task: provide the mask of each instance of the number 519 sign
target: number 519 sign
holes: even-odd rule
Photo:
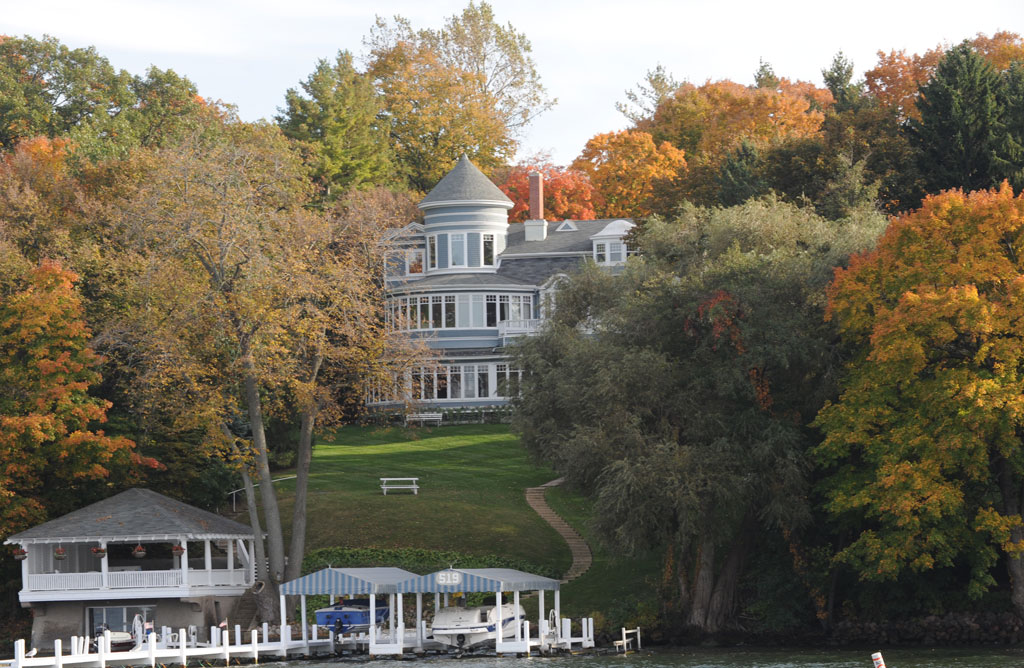
[[[461,584],[462,578],[462,573],[455,571],[443,571],[436,574],[436,581],[438,585],[457,585]]]

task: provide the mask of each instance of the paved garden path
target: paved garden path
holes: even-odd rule
[[[564,478],[558,478],[540,486],[526,489],[526,499],[529,505],[549,524],[557,531],[570,547],[573,559],[570,569],[563,577],[561,582],[566,583],[578,577],[587,571],[592,563],[592,552],[583,537],[550,508],[545,499],[545,491],[549,488],[562,484]]]

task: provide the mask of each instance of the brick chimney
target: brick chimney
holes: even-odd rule
[[[532,171],[529,175],[529,219],[534,220],[544,220],[543,201],[543,178],[541,173]]]
[[[529,218],[524,224],[525,241],[537,241],[546,239],[547,229],[547,223],[544,218],[543,207],[543,178],[541,173],[532,171],[529,175]]]

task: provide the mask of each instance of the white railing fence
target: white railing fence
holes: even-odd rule
[[[87,636],[73,636],[65,649],[61,640],[55,640],[53,656],[27,656],[26,641],[20,638],[14,642],[14,657],[8,664],[10,668],[105,668],[109,666],[149,666],[186,665],[201,659],[223,660],[227,665],[232,659],[258,662],[261,657],[287,658],[291,653],[307,656],[334,653],[336,646],[365,650],[372,655],[400,655],[407,649],[424,647],[428,632],[425,621],[407,630],[402,624],[397,625],[394,633],[380,629],[373,639],[365,633],[337,637],[329,629],[322,637],[320,628],[314,624],[305,629],[299,628],[299,637],[294,639],[292,626],[286,625],[281,630],[280,639],[271,641],[268,624],[263,624],[261,632],[254,629],[246,636],[237,624],[233,631],[212,626],[209,631],[210,643],[196,642],[194,630],[179,629],[176,633],[164,626],[160,634],[150,633],[130,651],[111,651],[109,630],[93,641]],[[498,642],[497,652],[529,653],[532,648],[546,649],[594,648],[594,621],[590,618],[580,619],[581,636],[571,636],[571,620],[564,617],[558,627],[562,633],[547,635],[547,621],[540,622],[538,637],[530,638],[530,623],[523,623],[521,633],[516,640]]]

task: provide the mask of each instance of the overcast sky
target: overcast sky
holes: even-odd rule
[[[749,84],[761,58],[770,63],[777,75],[821,84],[821,72],[840,48],[853,62],[858,76],[875,63],[877,50],[905,49],[918,54],[941,43],[954,44],[972,35],[1007,30],[1024,34],[1024,0],[862,0],[858,2],[781,0],[776,2],[667,0],[491,0],[498,22],[511,24],[532,42],[534,60],[550,95],[558,98],[557,106],[534,121],[525,134],[519,156],[548,151],[557,163],[569,163],[592,135],[626,127],[626,121],[613,106],[659,62],[678,79],[696,83],[723,78]],[[48,33],[71,47],[93,46],[115,66],[140,75],[151,64],[183,74],[195,82],[202,96],[236,104],[243,119],[273,118],[289,87],[294,87],[312,71],[317,58],[332,58],[340,48],[359,54],[375,15],[404,15],[416,27],[439,28],[446,17],[460,12],[469,0],[381,0],[372,3],[343,0],[0,0],[0,34],[41,36]]]

